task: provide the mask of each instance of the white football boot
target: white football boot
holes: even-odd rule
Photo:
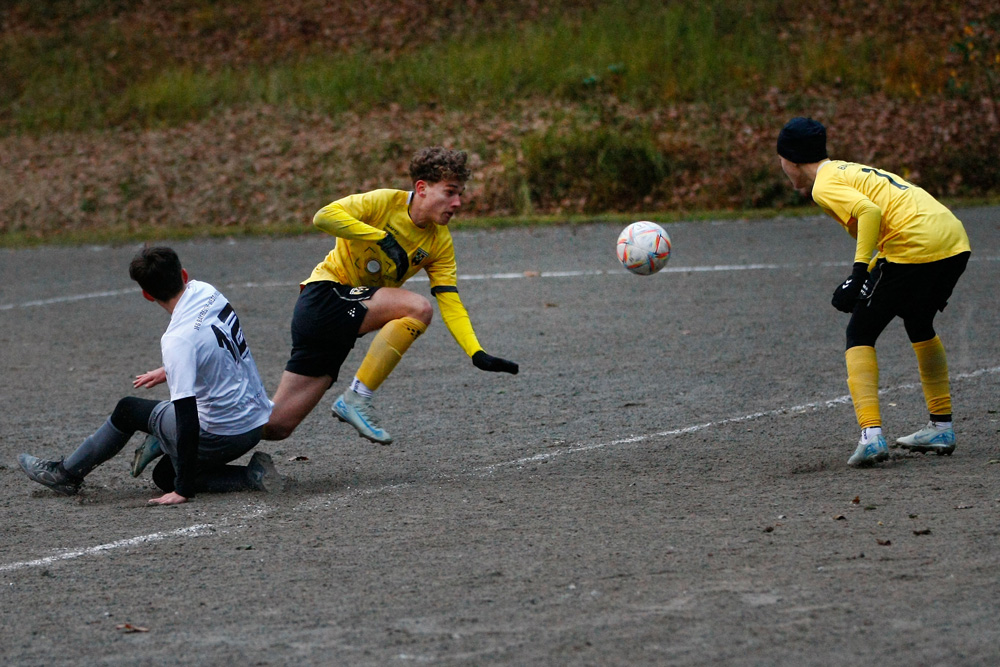
[[[955,448],[955,436],[952,424],[942,425],[930,420],[927,426],[912,434],[897,439],[894,446],[910,451],[924,453],[933,452],[939,455],[951,455]]]
[[[866,428],[862,430],[862,434],[855,452],[848,460],[848,465],[854,467],[862,467],[869,466],[888,459],[888,447],[880,428],[877,432],[870,428]]]
[[[339,419],[352,425],[362,437],[380,444],[388,444],[392,443],[392,437],[388,432],[377,425],[372,404],[372,398],[363,396],[351,390],[347,390],[335,400],[331,408],[333,415]]]

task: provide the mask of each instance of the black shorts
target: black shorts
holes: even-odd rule
[[[364,302],[372,298],[379,287],[352,287],[329,281],[319,281],[306,284],[301,290],[294,309],[291,325],[292,347],[290,359],[286,365],[286,371],[310,377],[331,376],[335,382],[341,366],[354,345],[360,328],[368,309]]]
[[[871,272],[871,279],[874,284],[871,294],[862,304],[876,310],[888,312],[903,319],[944,310],[956,284],[966,268],[970,255],[968,251],[957,255],[930,263],[914,264],[892,263],[880,258]]]
[[[944,310],[956,284],[964,271],[970,256],[968,251],[949,258],[924,264],[899,264],[880,259],[871,271],[870,279],[874,285],[868,297],[857,302],[848,325],[846,335],[848,349],[859,345],[874,346],[877,339],[889,323],[897,316],[903,319],[907,334],[912,343],[931,339],[935,334],[933,323],[937,312]]]

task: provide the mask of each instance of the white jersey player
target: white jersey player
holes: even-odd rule
[[[130,276],[141,285],[144,297],[162,306],[172,317],[161,339],[162,368],[137,376],[133,386],[149,388],[165,381],[170,391],[170,400],[161,402],[133,397],[122,398],[107,421],[64,460],[48,461],[23,453],[18,460],[29,478],[68,496],[77,493],[86,474],[117,454],[137,430],[150,434],[134,455],[132,474],[137,477],[149,462],[166,453],[153,470],[153,480],[166,494],[149,502],[159,504],[177,504],[192,498],[199,491],[276,490],[281,482],[268,455],[257,451],[246,466],[225,465],[256,447],[272,409],[235,310],[223,295],[209,283],[190,281],[173,249],[159,247],[143,249],[130,264]]]

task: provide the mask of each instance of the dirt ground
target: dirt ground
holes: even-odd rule
[[[1000,210],[961,210],[973,243],[973,260],[937,327],[949,352],[958,444],[954,457],[899,455],[871,470],[847,468],[858,434],[846,386],[843,352],[846,317],[829,306],[830,292],[849,271],[853,242],[828,218],[672,224],[674,253],[667,271],[645,279],[621,272],[613,255],[618,226],[455,232],[463,297],[486,350],[521,363],[518,377],[476,371],[437,319],[379,392],[376,409],[397,442],[375,447],[329,416],[329,399],[286,442],[261,444],[290,482],[284,494],[204,495],[172,509],[145,505],[155,492],[148,473],[136,480],[127,475],[133,444],[90,476],[79,497],[63,498],[29,481],[16,466],[17,453],[63,456],[100,425],[122,395],[164,398],[166,390],[135,391],[131,377],[159,365],[158,340],[168,315],[142,299],[126,274],[135,247],[45,248],[0,252],[0,509],[0,655],[4,664],[578,665],[979,665],[1000,663],[1000,312]],[[218,285],[234,303],[267,387],[273,392],[286,359],[296,286],[332,244],[318,232],[298,239],[175,243],[192,276]],[[922,426],[926,418],[913,352],[898,321],[879,340],[884,427],[890,440]],[[366,346],[363,340],[346,364],[337,388],[350,379]]]

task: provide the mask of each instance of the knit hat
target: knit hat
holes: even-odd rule
[[[826,129],[821,123],[810,118],[796,117],[786,123],[780,132],[777,141],[777,153],[791,162],[801,164],[818,162],[828,157],[826,146]]]

